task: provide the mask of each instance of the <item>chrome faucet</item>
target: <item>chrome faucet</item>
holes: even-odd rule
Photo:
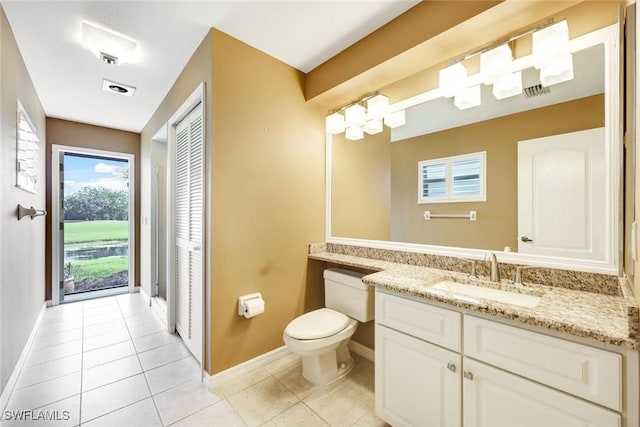
[[[516,268],[515,275],[513,283],[515,285],[523,285],[523,279],[522,281],[523,274],[523,270],[526,270],[531,269],[536,267],[534,266],[517,266]]]
[[[489,258],[490,264],[490,281],[493,282],[500,282],[500,275],[499,266],[495,253],[491,252],[486,256]]]

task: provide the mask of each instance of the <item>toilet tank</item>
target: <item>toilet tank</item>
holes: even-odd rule
[[[366,322],[374,319],[374,292],[369,286],[363,283],[361,279],[365,274],[341,269],[333,268],[324,270],[325,298],[325,307],[335,310],[361,322]]]

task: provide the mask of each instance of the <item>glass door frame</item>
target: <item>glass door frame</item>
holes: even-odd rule
[[[134,154],[107,151],[94,149],[53,144],[51,161],[52,179],[52,219],[51,223],[52,233],[51,276],[51,306],[60,304],[60,280],[61,275],[59,257],[64,256],[60,251],[60,246],[62,239],[59,225],[61,221],[60,202],[60,155],[67,153],[110,158],[128,161],[129,169],[129,200],[128,215],[129,237],[128,242],[129,258],[128,293],[136,292],[135,279],[135,233],[136,229],[135,206],[135,158]]]

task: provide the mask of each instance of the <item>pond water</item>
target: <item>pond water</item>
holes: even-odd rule
[[[89,260],[112,256],[128,256],[128,244],[114,246],[112,245],[101,247],[84,248],[70,249],[65,249],[64,254],[64,262],[84,260]]]

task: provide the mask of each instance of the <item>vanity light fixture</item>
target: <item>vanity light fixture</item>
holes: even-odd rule
[[[508,77],[512,70],[512,51],[508,44],[502,44],[502,45],[487,51],[480,54],[480,70],[483,82],[486,85],[492,85]]]
[[[522,79],[522,73],[523,72],[519,71],[514,73],[510,73],[504,76],[498,81],[493,84],[493,94],[496,99],[500,100],[509,97],[521,94],[523,92]]]
[[[326,117],[325,121],[326,127],[327,132],[335,135],[344,132],[346,128],[346,124],[344,115],[338,112],[334,112]]]
[[[457,62],[452,65],[439,71],[439,86],[442,96],[446,98],[452,98],[460,92],[466,89],[468,72],[465,66],[461,62]]]
[[[405,110],[400,110],[395,112],[391,113],[384,118],[384,124],[390,128],[395,128],[406,124],[406,115]]]
[[[569,32],[567,21],[563,20],[534,32],[532,38],[532,59],[535,68],[540,70],[540,78],[543,86],[548,86],[573,79],[573,60],[570,50]]]
[[[363,130],[362,126],[353,125],[348,127],[347,127],[345,131],[345,137],[348,139],[353,141],[362,139],[364,136]]]
[[[348,125],[355,126],[362,126],[366,120],[366,108],[357,103],[350,106],[345,109],[345,119]]]
[[[104,29],[88,23],[82,22],[82,36],[83,44],[95,54],[97,58],[110,65],[117,65],[127,62],[133,62],[135,59],[135,54],[137,47],[137,43],[126,37],[109,30]]]
[[[334,135],[345,132],[345,138],[356,141],[363,138],[365,133],[372,135],[382,132],[384,128],[383,124],[391,128],[406,124],[406,119],[404,110],[390,112],[389,98],[382,94],[376,92],[360,99],[349,103],[331,112],[325,119],[326,132]]]
[[[385,117],[389,112],[389,98],[386,96],[381,94],[377,94],[367,100],[367,113],[370,118],[375,119],[381,119]]]
[[[370,135],[374,135],[382,132],[383,130],[383,119],[381,118],[374,118],[366,121],[364,125],[364,132],[365,132]]]
[[[455,95],[454,100],[454,104],[458,109],[463,110],[481,105],[481,90],[480,85],[475,85],[464,90]]]
[[[486,47],[452,60],[454,64],[439,70],[439,88],[441,96],[448,98],[455,97],[454,103],[460,110],[480,105],[480,88],[467,88],[468,82],[477,78],[469,79],[466,69],[462,62],[476,55],[480,55],[480,80],[486,85],[493,85],[493,94],[498,100],[522,94],[522,75],[520,71],[514,73],[513,66],[513,53],[509,43],[528,34],[532,34],[532,52],[531,56],[534,67],[540,70],[540,82],[545,87],[573,79],[573,60],[570,50],[570,45],[568,25],[566,20],[555,22],[551,20],[541,25],[522,31],[503,40]]]

